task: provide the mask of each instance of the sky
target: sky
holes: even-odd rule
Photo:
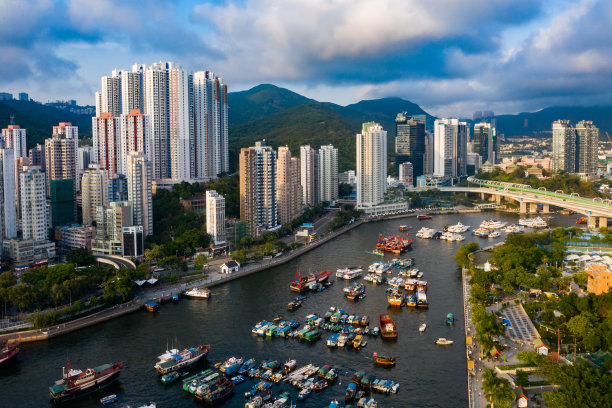
[[[533,111],[554,105],[610,105],[612,101],[612,0],[601,0],[251,0],[203,1],[191,0],[0,0],[0,92],[27,92],[36,100],[76,99],[79,104],[92,104],[102,75],[109,75],[114,68],[128,69],[135,63],[150,64],[158,60],[179,62],[187,71],[208,70],[223,78],[231,93],[264,83],[277,84],[314,99],[346,105],[364,99],[398,96],[416,103],[436,116],[469,117],[477,110],[490,110],[500,113]]]

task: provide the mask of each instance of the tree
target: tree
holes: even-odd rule
[[[479,249],[479,245],[474,242],[470,242],[461,246],[456,253],[453,259],[457,262],[458,266],[463,267],[467,266],[470,261],[470,255],[474,252]]]
[[[75,264],[81,266],[92,265],[95,261],[92,251],[86,248],[78,248],[71,251],[66,254],[66,262]]]
[[[528,373],[522,370],[517,370],[514,382],[517,386],[527,387],[529,385],[529,381],[528,377],[529,377]]]

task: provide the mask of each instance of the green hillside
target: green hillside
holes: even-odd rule
[[[229,124],[232,125],[245,123],[260,119],[265,117],[293,107],[307,103],[316,102],[310,99],[289,90],[268,84],[262,84],[248,90],[239,92],[233,92],[228,94],[229,113]]]
[[[69,122],[79,127],[79,134],[83,136],[91,133],[91,117],[86,115],[79,115],[66,111],[34,102],[13,100],[0,102],[0,128],[6,128],[10,121],[10,115],[14,116],[14,123],[22,128],[27,129],[27,147],[30,148],[36,145],[37,143],[44,144],[44,139],[51,137],[52,133],[52,127],[60,122]]]
[[[252,122],[240,125],[231,126],[229,132],[230,165],[235,169],[238,165],[238,156],[241,148],[251,146],[257,141],[265,139],[267,144],[275,148],[286,145],[290,148],[293,156],[299,156],[299,146],[309,143],[314,149],[326,144],[333,144],[339,151],[339,172],[355,168],[355,134],[360,130],[361,124],[347,119],[330,107],[317,103],[310,103],[297,106]]]
[[[367,115],[379,123],[393,136],[395,135],[395,119],[398,112],[407,112],[408,115],[419,115],[423,114],[427,115],[429,121],[433,123],[434,117],[426,112],[418,105],[409,101],[396,97],[391,97],[372,100],[363,100],[357,103],[345,106],[346,110],[358,112]]]

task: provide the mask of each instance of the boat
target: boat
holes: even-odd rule
[[[424,214],[420,214],[416,216],[417,220],[427,220],[432,219],[432,216],[430,215]]]
[[[326,380],[330,382],[334,382],[338,377],[337,371],[332,368],[326,373],[324,377],[325,379]]]
[[[150,301],[145,303],[144,306],[146,309],[147,310],[151,312],[155,312],[159,310],[160,305],[158,303]]]
[[[417,296],[417,307],[420,308],[428,308],[428,302],[426,294],[424,290],[423,289],[419,289],[418,288],[416,298]]]
[[[238,376],[231,377],[230,380],[235,385],[243,383],[243,382],[247,380],[242,376],[240,375],[236,375]]]
[[[484,238],[488,238],[489,236],[489,230],[484,228],[479,228],[477,229],[472,231],[472,234],[479,237]]]
[[[332,400],[334,401],[331,401],[328,407],[329,408],[339,408],[339,404],[337,400]]]
[[[136,407],[137,408],[156,408],[157,406],[155,402],[150,402],[146,404]]]
[[[403,303],[403,295],[401,294],[396,290],[390,294],[387,298],[389,305],[393,306],[397,306],[401,307]]]
[[[362,345],[363,341],[363,335],[359,334],[357,334],[354,339],[353,342],[353,346],[355,349],[359,349]]]
[[[363,271],[363,269],[359,266],[355,267],[350,267],[337,269],[336,274],[337,277],[342,279],[349,280],[354,279],[360,277]]]
[[[297,270],[294,280],[290,285],[291,290],[297,292],[303,292],[308,290],[310,285],[316,283],[323,283],[328,279],[332,272],[327,270],[316,274],[310,274],[306,277],[302,277],[301,272]]]
[[[294,311],[300,308],[302,304],[302,301],[300,300],[295,300],[293,301],[288,303],[287,308],[288,311]]]
[[[448,313],[446,317],[446,323],[449,324],[449,325],[454,323],[454,317],[453,313]]]
[[[373,356],[375,359],[375,363],[384,366],[390,366],[395,365],[395,357],[389,354],[385,353],[379,353],[375,352],[374,351]]]
[[[376,244],[376,251],[385,252],[391,252],[397,254],[401,254],[412,246],[413,240],[410,238],[405,238],[399,235],[391,236],[383,236],[383,234],[379,234],[377,243]]]
[[[206,288],[200,287],[194,287],[184,292],[185,296],[197,298],[209,298],[211,294],[210,290]]]
[[[337,346],[337,342],[340,335],[337,333],[333,334],[327,339],[327,345],[328,347],[333,348]]]
[[[162,375],[167,374],[174,371],[178,371],[186,369],[192,366],[199,361],[205,359],[211,347],[208,345],[202,345],[197,347],[187,348],[181,351],[177,349],[168,350],[163,354],[158,357],[159,361],[155,364],[154,368]]]
[[[94,368],[89,368],[84,371],[71,369],[69,362],[66,368],[63,372],[62,379],[55,382],[55,384],[49,387],[51,399],[55,402],[63,402],[87,395],[106,387],[116,381],[124,365],[122,361],[111,364],[104,364]]]
[[[288,373],[295,369],[295,368],[297,364],[296,360],[293,359],[286,362],[285,363],[283,367],[283,371],[286,373]]]
[[[432,239],[433,237],[437,232],[437,230],[430,228],[426,228],[424,227],[419,230],[416,235],[417,237],[425,239]]]
[[[251,368],[255,367],[256,363],[256,360],[251,358],[243,363],[239,369],[237,373],[240,375],[246,375],[249,371]]]
[[[347,291],[345,289],[346,296],[348,300],[355,301],[365,295],[365,287],[366,286],[361,283],[356,283],[354,286]]]
[[[345,392],[345,403],[349,403],[354,400],[356,395],[357,390],[357,386],[358,385],[353,382],[352,382],[348,384],[348,385]]]
[[[171,372],[163,375],[160,380],[164,384],[170,384],[180,378],[180,376],[179,372],[175,371],[173,371]]]
[[[112,395],[109,395],[100,399],[100,403],[103,405],[109,405],[118,401],[119,397],[115,394],[110,394]]]
[[[386,314],[381,314],[379,317],[379,324],[381,332],[381,336],[384,338],[397,338],[398,334],[396,326],[390,315]]]
[[[400,225],[399,230],[399,231],[404,232],[404,231],[408,231],[409,227],[410,226],[404,225]]]
[[[502,229],[503,232],[510,234],[522,233],[524,232],[524,228],[523,227],[516,224],[511,224]]]
[[[469,230],[470,226],[464,225],[460,222],[459,221],[456,225],[450,226],[447,229],[448,232],[455,233],[463,233]]]
[[[172,301],[175,303],[179,301],[179,295],[177,294],[173,294],[172,297]]]
[[[207,403],[207,404],[214,405],[218,404],[228,399],[232,394],[234,389],[234,385],[229,379],[225,377],[221,377],[219,380],[208,387],[204,390],[200,391],[200,388],[195,394],[196,398],[200,399]]]
[[[231,376],[237,373],[241,367],[244,362],[242,358],[231,357],[219,366],[219,370],[227,376]]]
[[[383,257],[384,255],[385,254],[376,250],[373,250],[372,253],[372,255],[379,256],[379,257]]]
[[[372,398],[371,398],[365,403],[364,408],[378,408],[378,403]]]
[[[422,333],[425,331],[427,326],[426,323],[424,323],[420,325],[419,328],[419,332]]]
[[[301,389],[298,395],[298,401],[303,401],[309,397],[312,392],[313,388],[314,388],[314,384],[305,387]]]
[[[496,220],[486,220],[481,223],[479,228],[491,230],[500,229],[506,226],[507,223],[502,221]]]
[[[501,235],[498,231],[494,230],[492,231],[488,234],[488,238],[495,238],[500,236]]]
[[[15,361],[20,351],[19,343],[17,342],[10,343],[7,341],[3,341],[5,342],[0,342],[0,367],[4,365]]]
[[[434,342],[438,345],[452,345],[453,343],[453,341],[445,338],[439,338]]]
[[[406,298],[406,306],[409,307],[416,307],[417,305],[417,300],[415,295],[413,294],[409,294]]]
[[[337,346],[340,347],[344,347],[346,343],[347,339],[347,336],[342,334],[338,337],[337,344]]]
[[[325,365],[321,367],[320,367],[316,374],[319,378],[323,379],[329,370],[331,370],[331,366],[329,365]]]
[[[588,222],[588,217],[582,217],[576,220],[576,224],[587,224]]]

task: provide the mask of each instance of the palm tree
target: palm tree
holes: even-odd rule
[[[501,408],[510,408],[514,400],[515,395],[510,386],[510,382],[506,379],[498,379],[499,381],[498,386],[494,390],[492,397],[492,402]]]

